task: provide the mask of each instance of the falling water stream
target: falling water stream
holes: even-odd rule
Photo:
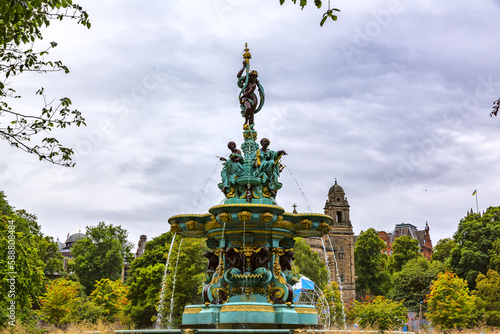
[[[299,190],[299,191],[304,199],[306,206],[307,204],[308,212],[310,213],[312,212],[307,200],[305,194],[299,184],[297,180],[294,176],[290,169],[291,168],[286,168],[291,176],[295,182]]]
[[[329,281],[327,282],[331,283],[332,279],[331,278],[331,273],[329,265],[329,261],[325,244],[323,239],[321,236],[320,240],[321,240],[324,252],[325,263],[328,271],[329,273]]]
[[[168,274],[168,270],[170,257],[175,240],[176,236],[175,232],[171,242],[165,266],[164,274],[162,280],[161,290],[157,311],[158,309],[157,316],[156,325],[156,329],[160,329],[162,317],[162,313],[164,306],[165,287],[167,279]]]
[[[169,327],[170,329],[172,325],[172,321],[174,302],[174,297],[176,281],[178,264],[179,260],[179,255],[180,257],[182,243],[184,239],[182,237],[179,244],[179,245],[174,275],[173,280],[172,294],[170,302],[170,308],[169,323]]]
[[[340,294],[341,298],[341,306],[342,315],[344,322],[344,327],[346,323],[346,318],[345,313],[343,299],[343,289],[338,268],[338,265],[335,253],[333,250],[333,245],[329,234],[326,234],[327,237],[331,247],[333,255],[335,267],[335,272],[336,272],[339,289]]]

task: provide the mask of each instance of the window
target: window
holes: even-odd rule
[[[344,281],[344,274],[340,274],[339,276],[340,278],[340,282],[343,283]]]
[[[339,224],[342,220],[342,213],[341,211],[337,211],[336,215],[337,217],[337,221]]]

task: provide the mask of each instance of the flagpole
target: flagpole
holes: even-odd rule
[[[476,191],[476,195],[475,193],[476,197],[476,205],[477,213],[479,214],[478,206],[478,202],[477,189]]]

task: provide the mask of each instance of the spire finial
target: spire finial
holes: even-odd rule
[[[297,207],[297,206],[294,202],[293,206],[294,210],[293,208],[293,213],[296,214],[298,213],[296,209]]]
[[[245,43],[245,50],[244,48],[245,53],[243,54],[243,58],[244,58],[247,65],[249,64],[251,57],[251,55],[249,51],[248,44],[249,43]]]
[[[337,178],[335,178],[335,185],[337,185]]]

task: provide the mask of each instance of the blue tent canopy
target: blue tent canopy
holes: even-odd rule
[[[313,281],[308,278],[304,276],[301,276],[300,281],[293,286],[294,293],[294,297],[293,301],[295,302],[298,300],[300,293],[309,290],[315,290],[315,285]]]

